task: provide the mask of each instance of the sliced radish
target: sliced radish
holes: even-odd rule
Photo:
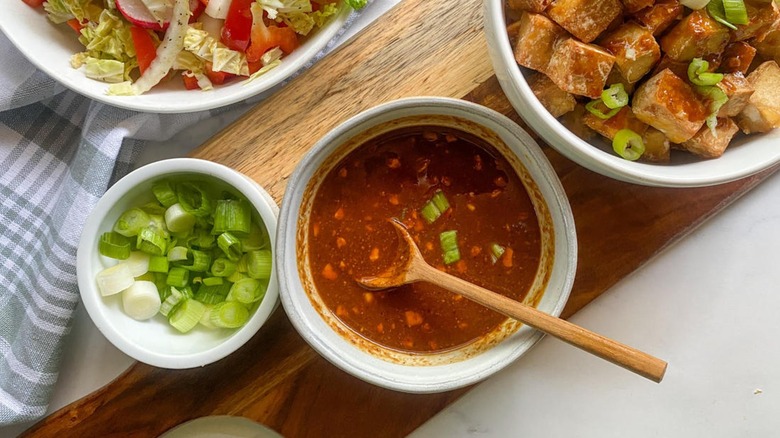
[[[170,22],[170,17],[172,16],[173,6],[169,7],[164,15],[166,17],[162,25],[159,24],[142,0],[115,0],[116,7],[120,12],[128,21],[137,26],[157,31],[162,31],[166,30]],[[205,5],[199,0],[189,0],[189,7],[192,12],[189,22],[195,21],[205,9]]]

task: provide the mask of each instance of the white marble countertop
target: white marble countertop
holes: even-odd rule
[[[669,368],[663,383],[655,384],[549,337],[511,366],[478,386],[413,433],[413,437],[499,437],[518,436],[541,437],[693,437],[777,436],[780,426],[780,272],[777,264],[780,241],[780,174],[772,177],[577,313],[570,321],[668,360]],[[132,360],[110,344],[97,330],[81,306],[67,344],[61,372],[49,409],[49,413],[105,385],[132,364]],[[141,163],[183,155],[240,115],[227,114],[188,133],[148,149]],[[376,0],[352,31],[356,31],[400,0]],[[0,436],[15,436],[31,424],[0,428]]]

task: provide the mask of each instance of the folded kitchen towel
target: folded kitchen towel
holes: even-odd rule
[[[79,300],[76,276],[76,253],[81,231],[86,218],[99,198],[111,184],[130,171],[143,148],[150,142],[165,140],[192,125],[223,112],[247,110],[257,102],[256,98],[221,109],[187,114],[162,115],[133,112],[95,102],[66,89],[35,68],[18,52],[4,35],[0,33],[0,177],[0,426],[33,420],[45,415],[51,392],[57,379],[63,342],[70,329],[72,317]],[[339,43],[341,35],[354,21],[357,14],[352,14],[346,26],[305,69]]]

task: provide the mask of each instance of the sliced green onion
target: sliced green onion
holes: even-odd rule
[[[145,226],[138,232],[136,246],[139,250],[151,255],[162,255],[164,254],[168,244],[168,239],[163,230],[162,230],[155,226]]]
[[[247,261],[247,272],[250,277],[256,279],[266,279],[270,278],[272,269],[272,258],[271,251],[267,250],[254,250],[248,252]]]
[[[165,207],[161,206],[158,202],[150,202],[139,207],[144,211],[150,215],[161,216],[165,215]]]
[[[155,197],[158,201],[162,205],[167,208],[174,204],[179,200],[170,182],[168,181],[159,181],[152,185],[152,191]]]
[[[715,137],[717,135],[716,128],[718,124],[717,116],[721,108],[729,99],[726,93],[720,88],[716,86],[710,86],[702,87],[694,87],[697,92],[705,96],[709,101],[709,108],[710,113],[706,119],[706,123]]]
[[[149,271],[157,273],[167,273],[170,267],[169,261],[166,256],[151,256],[149,262]]]
[[[130,237],[138,235],[141,230],[149,225],[150,217],[146,212],[139,208],[134,208],[124,212],[117,220],[114,226],[114,231],[126,237]]]
[[[723,79],[724,75],[720,73],[713,73],[708,71],[709,67],[709,62],[700,58],[694,58],[688,66],[688,77],[691,83],[701,86],[714,85],[718,83]]]
[[[208,271],[208,270],[211,265],[211,255],[206,252],[198,250],[190,250],[185,265],[185,261],[174,262],[174,265],[184,268],[191,271],[202,272]]]
[[[205,305],[197,300],[188,299],[183,302],[169,314],[169,322],[174,328],[183,333],[185,333],[193,329],[199,322],[206,310]]]
[[[212,248],[215,242],[215,236],[208,231],[201,228],[197,228],[192,236],[187,240],[187,244],[190,248],[194,248],[203,250]]]
[[[707,11],[712,18],[716,21],[729,28],[733,30],[737,30],[737,27],[726,19],[724,4],[723,0],[711,0],[707,5]]]
[[[212,263],[211,270],[212,275],[219,277],[228,277],[236,272],[237,266],[235,262],[223,257],[219,257]],[[244,258],[242,256],[242,261]]]
[[[160,310],[161,304],[161,300],[158,291],[153,282],[147,281],[135,281],[133,285],[123,291],[122,296],[123,309],[129,316],[137,320],[146,320],[151,318]]]
[[[237,328],[242,326],[249,320],[249,311],[243,304],[233,301],[225,301],[214,305],[211,312],[211,322],[215,327],[230,328]]]
[[[102,296],[107,296],[116,294],[131,286],[135,281],[134,277],[126,264],[121,263],[105,269],[99,272],[96,276],[96,281]]]
[[[245,252],[239,260],[236,267],[237,271],[242,273],[246,273],[248,270],[248,266],[247,259],[248,261],[248,256]]]
[[[204,303],[206,309],[204,313],[199,322],[202,325],[206,327],[211,329],[215,329],[216,327],[211,322],[211,317],[210,319],[212,308],[213,310],[213,304]]]
[[[206,285],[200,287],[194,298],[199,301],[205,304],[214,304],[225,301],[232,286],[232,284],[226,282],[222,284],[210,286]]]
[[[229,232],[226,232],[219,235],[217,239],[217,244],[224,253],[228,259],[235,261],[239,260],[242,254],[242,250],[240,241],[234,235]]]
[[[158,290],[158,293],[159,291],[162,299],[163,297],[163,290],[165,289],[169,289],[169,287],[166,283],[167,277],[167,270],[166,273],[158,273],[156,272],[154,273],[155,277],[154,282]]]
[[[221,285],[225,282],[223,278],[221,277],[207,277],[202,280],[203,284],[207,286],[214,286]]]
[[[617,83],[612,85],[601,93],[601,98],[605,106],[610,109],[618,109],[628,105],[629,97],[622,83]]]
[[[460,260],[460,254],[457,241],[457,230],[448,230],[440,233],[440,243],[443,253],[443,260],[446,265],[451,264]]]
[[[428,201],[421,210],[421,214],[425,221],[429,224],[434,222],[441,216],[441,212],[432,201]]]
[[[230,275],[226,277],[227,282],[235,283],[239,281],[244,278],[250,278],[246,273],[238,272],[240,271],[235,271]]]
[[[174,308],[186,299],[182,293],[175,287],[168,288],[169,292],[166,298],[162,302],[160,309],[161,314],[167,317]]]
[[[442,214],[447,211],[450,207],[449,201],[441,190],[437,190],[434,194],[431,200],[436,207]]]
[[[190,271],[182,267],[172,267],[169,272],[166,280],[166,284],[178,288],[182,288],[186,286],[189,282]]]
[[[598,106],[605,103],[601,99],[597,99],[589,102],[585,105],[586,110],[590,113],[599,118],[603,120],[609,119],[619,112],[620,108],[611,109],[605,113],[600,110]]]
[[[167,258],[169,262],[176,262],[188,259],[189,249],[185,247],[179,246],[175,246],[168,251]]]
[[[145,281],[154,282],[155,277],[153,272],[147,272],[139,276],[136,276],[135,279],[136,282],[141,281]]]
[[[99,253],[104,256],[116,259],[123,260],[128,258],[131,251],[132,241],[130,238],[116,232],[107,232],[102,234],[98,245]]]
[[[627,160],[634,161],[641,157],[645,150],[645,146],[641,136],[635,132],[629,129],[620,129],[615,135],[613,139],[613,149],[618,155]]]
[[[497,262],[503,255],[505,251],[505,247],[500,245],[496,243],[491,243],[490,247],[491,255],[491,260],[493,264],[497,263]]]
[[[138,277],[143,275],[148,272],[149,268],[150,260],[150,256],[147,254],[140,251],[133,251],[128,258],[121,263],[128,267],[133,277]]]
[[[244,236],[239,237],[243,250],[246,251],[257,249],[262,249],[266,244],[266,233],[264,228],[259,226],[253,220],[250,225],[250,230],[248,234]]]
[[[199,185],[192,183],[182,183],[177,186],[177,193],[178,201],[184,210],[192,214],[197,217],[203,218],[212,213],[212,202],[207,194]]]
[[[191,232],[196,220],[194,215],[184,210],[181,204],[176,203],[169,207],[165,212],[164,220],[169,231],[176,233],[187,233]]]
[[[216,204],[212,234],[221,234],[226,232],[249,233],[251,228],[251,210],[248,202],[241,200],[218,200]]]
[[[249,304],[262,299],[265,293],[265,288],[262,288],[262,285],[260,281],[252,278],[245,278],[233,284],[226,298],[227,301],[237,301],[244,304]]]
[[[742,0],[722,0],[726,20],[731,23],[737,25],[744,25],[749,23],[749,19],[744,1]]]

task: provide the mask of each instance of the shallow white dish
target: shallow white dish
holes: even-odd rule
[[[178,333],[160,314],[147,321],[136,321],[123,312],[120,294],[104,297],[98,291],[95,279],[98,272],[114,263],[98,254],[98,243],[101,233],[111,230],[118,216],[128,209],[152,200],[151,187],[153,182],[164,177],[193,175],[198,178],[215,181],[240,193],[250,201],[269,234],[273,253],[278,211],[278,207],[270,196],[257,183],[235,170],[219,164],[199,159],[178,158],[155,162],[135,170],[114,184],[100,199],[86,221],[79,244],[77,256],[77,277],[82,301],[90,317],[101,332],[113,345],[138,361],[162,368],[177,369],[198,367],[217,361],[241,347],[259,330],[277,306],[279,293],[276,272],[272,271],[265,297],[245,325],[237,330],[224,329],[214,330],[198,327],[185,334]]]
[[[186,90],[180,80],[172,80],[159,85],[141,96],[109,96],[105,94],[109,84],[88,78],[79,70],[70,67],[70,58],[74,54],[84,50],[73,30],[66,24],[57,25],[48,20],[42,8],[33,9],[20,0],[12,0],[3,3],[5,10],[0,16],[0,29],[26,58],[38,68],[73,91],[95,100],[114,106],[138,111],[161,113],[180,113],[206,110],[241,101],[258,94],[283,81],[310,61],[335,36],[350,14],[351,9],[342,4],[341,11],[321,29],[313,30],[306,41],[290,55],[284,57],[281,64],[264,75],[250,82],[243,80],[234,80],[208,91]]]
[[[551,146],[568,158],[589,169],[615,179],[650,186],[683,187],[708,186],[732,181],[758,172],[780,162],[780,128],[766,134],[742,136],[731,144],[721,158],[707,160],[684,154],[677,154],[669,164],[656,164],[627,161],[615,155],[608,144],[601,142],[591,144],[581,139],[567,129],[545,109],[531,91],[520,68],[516,63],[506,30],[504,10],[505,0],[484,0],[485,27],[490,55],[497,77],[506,96],[523,119]]]
[[[382,348],[355,335],[342,336],[333,327],[339,323],[323,305],[313,303],[316,293],[305,261],[308,253],[299,246],[299,233],[307,228],[309,199],[325,171],[348,152],[365,140],[393,128],[418,125],[434,125],[454,127],[484,138],[499,139],[501,148],[492,140],[486,139],[506,156],[521,176],[536,208],[543,230],[543,259],[547,254],[549,263],[540,262],[539,279],[546,268],[550,280],[537,282],[529,292],[526,302],[538,301],[537,308],[556,316],[560,314],[568,298],[576,270],[576,239],[573,218],[566,196],[553,169],[534,141],[514,122],[494,111],[462,100],[432,97],[422,97],[397,100],[368,110],[350,119],[323,137],[303,158],[290,178],[282,205],[275,257],[279,276],[282,303],[293,325],[309,344],[329,361],[344,370],[368,382],[398,391],[424,393],[445,391],[475,383],[495,373],[522,355],[542,337],[541,333],[524,326],[518,329],[519,324],[509,320],[501,333],[492,332],[486,342],[477,342],[448,352],[432,354],[405,354]],[[351,331],[343,325],[338,330],[345,334]],[[522,177],[523,173],[535,182],[530,184]]]

